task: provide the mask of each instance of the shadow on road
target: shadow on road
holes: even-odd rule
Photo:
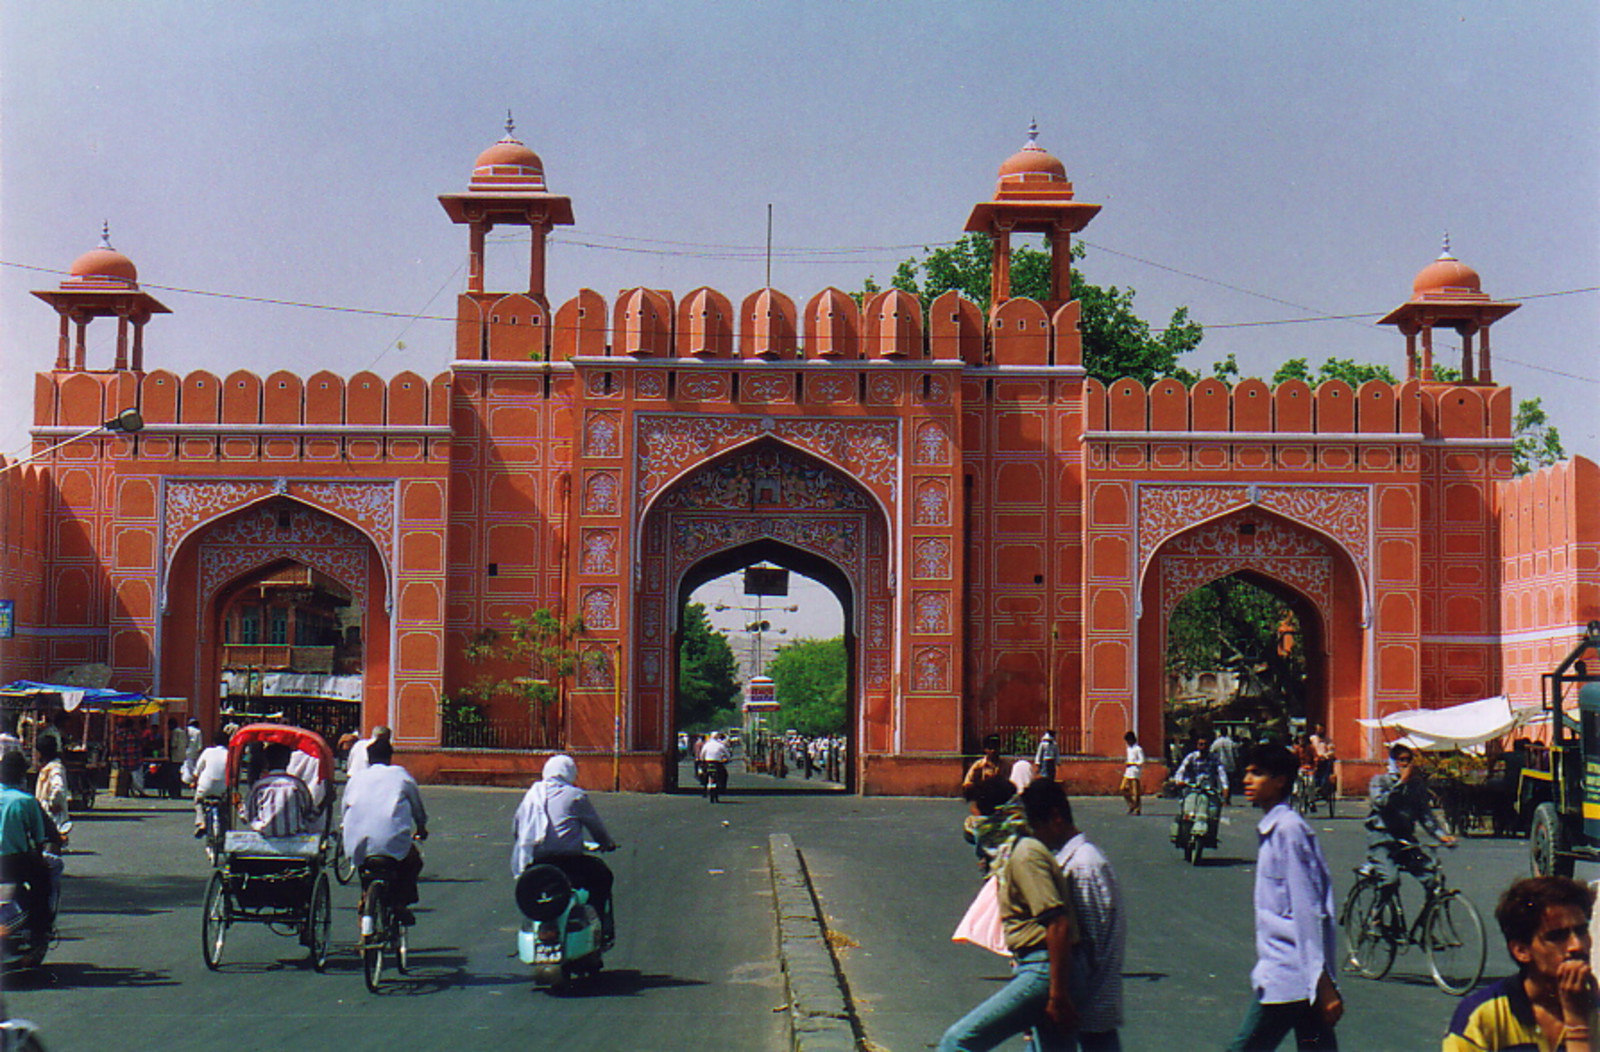
[[[572,983],[559,996],[576,998],[595,997],[633,997],[652,989],[706,986],[706,981],[656,973],[644,973],[634,969],[604,970],[597,976],[585,982]]]
[[[72,916],[106,914],[122,916],[148,916],[200,905],[209,876],[142,876],[123,879],[73,875],[69,872],[67,890],[62,902],[62,914],[69,924]]]
[[[5,976],[7,986],[14,989],[74,988],[83,989],[122,987],[156,987],[181,985],[168,972],[137,968],[105,967],[87,963],[66,961],[48,961],[42,969]]]

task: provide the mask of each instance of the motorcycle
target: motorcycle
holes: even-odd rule
[[[1217,849],[1222,803],[1220,794],[1211,786],[1189,786],[1183,796],[1178,815],[1174,818],[1171,835],[1173,844],[1181,851],[1186,862],[1198,866],[1205,849]]]
[[[0,945],[3,949],[3,971],[7,973],[41,967],[47,950],[55,940],[54,928],[41,945],[34,945],[31,930],[31,915],[27,906],[27,885],[21,881],[0,882]],[[46,874],[42,872],[34,879],[47,880]]]
[[[517,955],[522,962],[532,966],[536,986],[559,992],[574,980],[596,976],[603,969],[603,953],[614,944],[614,934],[607,936],[599,911],[591,902],[590,890],[576,885],[565,869],[551,861],[535,862],[525,869],[515,884],[515,900],[524,918],[517,935]],[[596,845],[584,845],[590,851],[600,850]],[[593,858],[589,854],[572,858]]]
[[[712,803],[717,803],[722,795],[726,790],[728,782],[728,761],[705,761],[706,770],[705,793],[708,800]]]

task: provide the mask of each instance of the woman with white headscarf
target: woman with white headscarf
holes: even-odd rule
[[[535,781],[524,796],[513,819],[514,843],[511,865],[513,876],[519,876],[533,863],[546,863],[560,868],[574,885],[589,890],[590,900],[600,914],[604,936],[609,942],[613,934],[610,894],[613,877],[608,866],[596,856],[585,852],[585,840],[591,836],[603,852],[617,847],[587,794],[577,786],[577,767],[572,757],[560,753],[547,760],[540,780]]]

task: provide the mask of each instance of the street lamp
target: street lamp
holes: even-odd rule
[[[137,408],[127,408],[118,413],[115,417],[86,429],[46,448],[0,468],[0,474],[29,463],[65,446],[102,431],[113,433],[133,434],[143,429],[145,421]]]

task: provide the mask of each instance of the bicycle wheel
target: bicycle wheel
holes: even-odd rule
[[[1434,982],[1443,992],[1460,996],[1472,991],[1481,978],[1485,964],[1487,944],[1483,923],[1475,906],[1458,892],[1450,892],[1432,902],[1423,927],[1424,946]]]
[[[368,886],[361,914],[364,922],[370,919],[370,933],[362,936],[362,950],[364,977],[367,988],[372,992],[377,992],[382,977],[386,944],[390,934],[390,920],[387,899],[387,889],[382,881],[374,881]],[[363,922],[363,930],[369,926]]]
[[[335,837],[336,846],[333,864],[333,870],[335,878],[341,886],[348,885],[354,877],[356,868],[352,859],[345,853],[342,843],[342,838]]]
[[[325,971],[331,938],[332,920],[331,889],[326,874],[319,874],[313,888],[307,923],[307,941],[310,963],[318,973]]]
[[[1384,895],[1382,886],[1375,881],[1364,878],[1353,887],[1347,898],[1342,915],[1347,965],[1368,979],[1381,979],[1391,968],[1398,948],[1389,931],[1393,897]]]
[[[210,970],[217,970],[221,960],[228,923],[228,908],[225,882],[222,872],[213,872],[207,887],[202,914],[202,950],[205,963]]]

